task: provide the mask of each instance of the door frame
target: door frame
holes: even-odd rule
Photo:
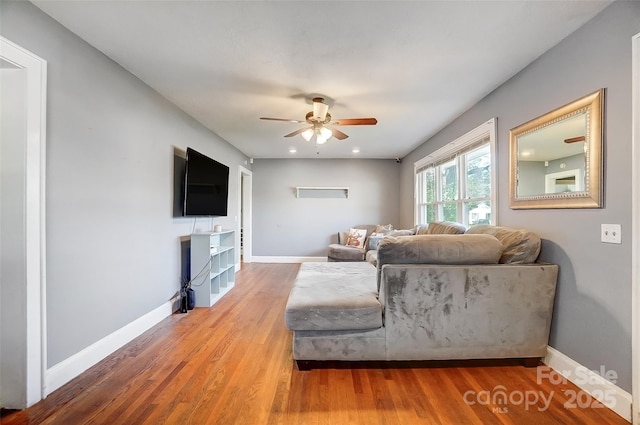
[[[26,339],[26,408],[46,397],[46,377],[47,363],[46,340],[46,286],[45,199],[46,117],[47,65],[46,61],[5,38],[0,36],[0,58],[27,71],[27,122],[25,180],[25,235],[26,315],[25,319]]]
[[[632,37],[632,424],[640,425],[640,120],[638,116],[640,112],[640,33]]]
[[[239,202],[238,209],[241,218],[238,224],[238,238],[242,237],[242,262],[252,263],[252,171],[242,166],[239,166],[238,179],[238,186],[239,190],[238,197]],[[240,240],[237,245],[240,246]],[[242,236],[239,235],[242,231]]]

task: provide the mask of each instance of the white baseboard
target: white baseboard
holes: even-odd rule
[[[315,262],[326,262],[328,257],[304,257],[282,256],[252,256],[252,262],[259,263],[292,263]]]
[[[590,370],[557,350],[549,346],[547,349],[547,354],[543,360],[544,363],[556,372],[577,386],[583,391],[598,400],[604,405],[626,420],[631,422],[631,415],[632,395],[605,378],[603,375],[614,374],[615,372],[606,370],[594,371]],[[580,402],[579,398],[573,402]]]
[[[173,313],[173,305],[175,300],[171,300],[130,323],[68,358],[46,370],[45,377],[45,388],[43,390],[45,397],[105,358]]]

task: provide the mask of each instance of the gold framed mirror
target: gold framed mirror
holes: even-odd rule
[[[515,209],[570,208],[601,208],[603,201],[603,114],[604,88],[592,93],[510,130],[509,170],[510,208]]]

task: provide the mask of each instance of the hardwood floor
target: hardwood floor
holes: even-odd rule
[[[186,314],[175,314],[27,410],[7,414],[0,421],[3,425],[24,424],[217,424],[494,424],[628,424],[625,420],[577,390],[573,384],[552,385],[547,367],[527,368],[513,362],[481,362],[406,364],[391,363],[333,364],[329,367],[302,372],[295,369],[291,355],[291,335],[284,323],[284,305],[299,266],[292,264],[245,264],[236,277],[236,287],[212,308],[198,308]]]

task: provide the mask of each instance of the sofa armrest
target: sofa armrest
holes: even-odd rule
[[[535,263],[524,265],[443,265],[389,264],[382,266],[381,275],[380,300],[384,310],[384,322],[387,332],[387,348],[389,357],[409,360],[416,359],[444,359],[541,357],[545,355],[548,342],[557,280],[558,265]]]

